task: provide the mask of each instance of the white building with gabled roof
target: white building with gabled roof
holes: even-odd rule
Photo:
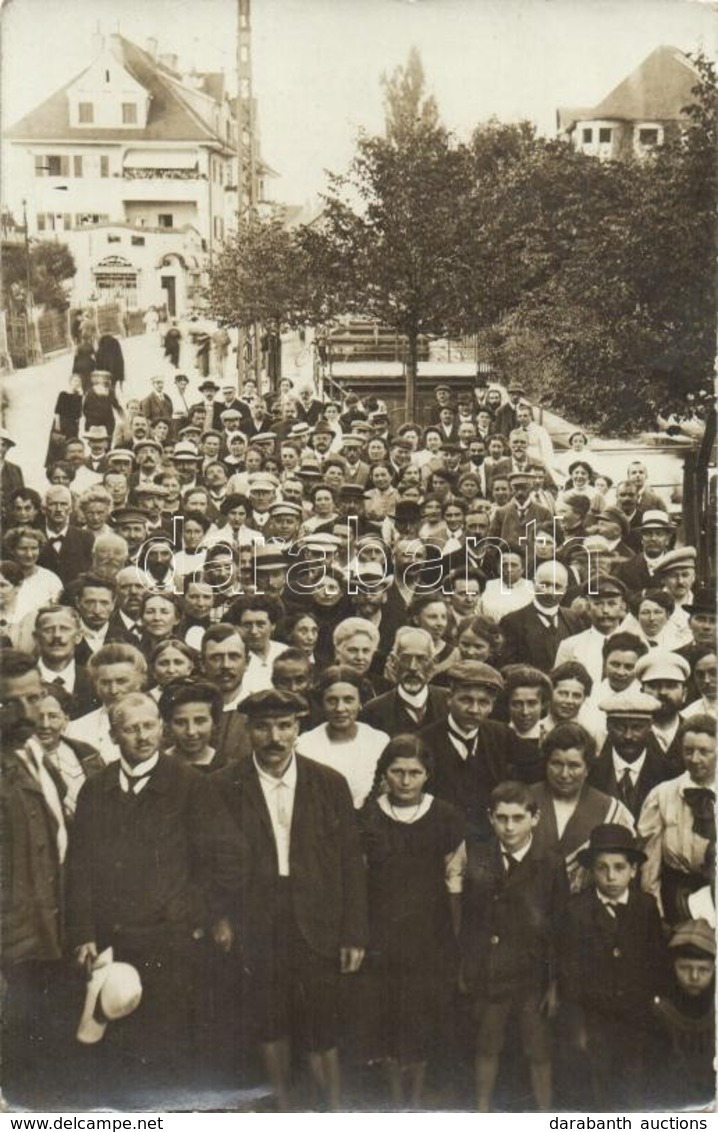
[[[11,165],[9,209],[18,216],[26,209],[29,237],[63,239],[78,256],[90,254],[89,268],[78,272],[74,298],[84,302],[91,296],[81,290],[93,278],[92,292],[100,297],[109,290],[132,305],[165,300],[171,313],[181,313],[198,292],[198,276],[233,224],[237,206],[237,174],[235,105],[221,73],[180,73],[175,55],[158,55],[156,40],[141,48],[118,33],[106,37],[90,66],[7,130]],[[255,160],[256,175],[263,194],[271,169],[259,158]],[[148,271],[147,254],[139,251],[148,245],[157,250],[155,274]],[[117,243],[118,230],[126,249],[108,248],[104,242]],[[117,275],[115,288],[111,281],[113,264]]]

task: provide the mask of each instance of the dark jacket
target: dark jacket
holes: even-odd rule
[[[368,937],[366,877],[351,797],[344,777],[297,754],[297,780],[291,829],[290,862],[292,904],[297,925],[309,947],[327,958],[338,958],[340,947],[364,947]],[[277,883],[278,871],[275,840],[254,759],[247,759],[231,764],[212,777],[243,839],[246,865],[244,881],[237,906],[237,918],[244,951],[251,964],[251,957],[265,950],[271,938],[270,901],[268,897]]]
[[[68,854],[68,937],[72,947],[94,940],[100,949],[115,943],[122,950],[147,951],[174,940],[189,940],[194,929],[207,924],[228,909],[239,886],[241,847],[236,833],[212,787],[211,776],[202,775],[179,760],[161,756],[144,790],[137,796],[122,793],[119,780],[119,763],[113,763],[85,782],[79,794]]]
[[[585,1010],[635,1023],[648,1012],[652,999],[665,985],[666,963],[666,947],[657,906],[653,897],[637,889],[631,889],[626,910],[615,919],[599,900],[595,888],[591,887],[570,899],[561,933],[560,964],[560,998],[567,1007],[581,1007]]]
[[[635,818],[639,815],[642,806],[648,794],[659,783],[678,776],[682,772],[667,760],[654,736],[649,735],[644,763],[628,801],[621,797],[613,766],[611,740],[606,740],[597,759],[591,764],[587,780],[591,786],[624,802]]]
[[[466,760],[462,759],[450,741],[446,719],[442,719],[421,729],[417,733],[433,756],[434,767],[429,788],[431,793],[455,805],[467,815],[469,838],[484,840],[492,835],[487,815],[490,792],[501,782],[514,777],[521,779],[525,776],[519,743],[514,734],[504,723],[485,719],[480,725],[473,755]]]
[[[557,853],[533,845],[509,876],[504,866],[498,840],[479,844],[469,844],[462,908],[461,950],[463,978],[470,990],[478,991],[481,997],[497,1000],[515,995],[543,994],[551,980],[557,977],[557,952],[558,934],[568,900],[569,890],[563,861]]]
[[[68,586],[81,573],[88,572],[91,568],[94,538],[90,531],[69,525],[58,553],[50,540],[42,547],[38,559],[38,564],[50,570],[60,578],[64,586]]]
[[[547,673],[554,667],[557,649],[561,641],[581,631],[584,625],[578,615],[561,607],[557,613],[557,625],[555,629],[545,626],[541,620],[536,606],[532,604],[508,614],[501,619],[500,625],[505,641],[502,653],[502,659],[505,664],[518,663],[534,666]]]
[[[56,960],[62,956],[62,869],[59,859],[56,836],[57,824],[44,799],[41,787],[18,754],[7,750],[2,756],[2,778],[0,782],[0,924],[3,966],[24,962]]]

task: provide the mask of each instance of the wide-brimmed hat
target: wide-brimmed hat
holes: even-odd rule
[[[114,961],[112,948],[107,948],[94,961],[90,977],[87,984],[84,1004],[76,1035],[77,1040],[84,1044],[94,1044],[103,1039],[108,1023],[128,1016],[139,1006],[142,996],[142,985],[138,971],[131,964]]]
[[[601,853],[619,853],[624,854],[632,861],[638,864],[646,861],[646,855],[640,849],[636,840],[629,828],[615,823],[606,823],[595,827],[591,833],[588,845],[577,853],[577,859],[580,865],[586,867],[590,866],[597,855]]]

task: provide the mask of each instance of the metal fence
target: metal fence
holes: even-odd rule
[[[91,320],[96,338],[106,333],[123,337],[134,336],[144,333],[144,313],[140,310],[127,310],[122,303],[110,302],[91,305],[81,311],[73,308],[65,312],[48,310],[28,316],[26,312],[0,311],[0,372],[8,372],[13,368],[24,368],[56,352],[73,348],[71,327],[79,313]]]

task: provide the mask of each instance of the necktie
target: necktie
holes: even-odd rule
[[[609,902],[606,906],[609,913],[617,922],[625,915],[626,905],[618,902]]]
[[[289,788],[284,782],[280,782],[276,788],[277,806],[277,819],[280,826],[285,829],[289,827],[291,819],[289,801]]]
[[[632,781],[630,768],[626,767],[618,784],[618,789],[619,797],[629,811],[633,813],[633,807],[635,800],[635,788]]]
[[[449,723],[449,733],[454,741],[465,754],[467,758],[471,757],[474,753],[478,731],[474,732],[471,736],[465,736],[460,733],[453,727]]]
[[[715,844],[716,840],[715,795],[713,790],[706,788],[688,788],[683,791],[684,800],[690,809],[693,817],[693,829],[696,834]]]
[[[64,861],[67,849],[68,840],[61,800],[52,774],[48,771],[46,758],[33,751],[28,751],[31,770],[41,790],[54,830],[60,863]]]
[[[519,861],[510,853],[503,853],[507,877],[511,875],[519,865]]]
[[[54,686],[65,688],[65,681],[63,677],[57,676],[51,681]]]

